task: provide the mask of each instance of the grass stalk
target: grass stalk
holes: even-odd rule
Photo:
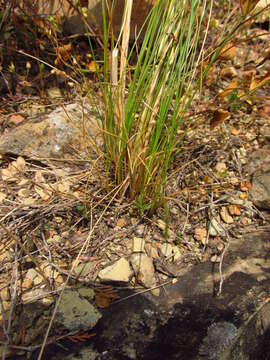
[[[157,206],[164,203],[164,192],[168,172],[180,143],[177,133],[184,122],[186,113],[191,105],[195,95],[201,88],[202,82],[210,68],[239,25],[234,26],[232,31],[225,31],[224,40],[209,58],[209,66],[202,72],[201,65],[213,7],[213,0],[159,0],[153,8],[147,22],[147,29],[141,43],[136,45],[129,50],[129,37],[131,24],[132,0],[126,1],[123,17],[122,26],[119,37],[114,44],[113,37],[109,44],[109,38],[105,0],[103,1],[104,35],[104,78],[103,89],[105,108],[104,137],[108,174],[113,175],[116,186],[126,182],[121,196],[127,195],[140,206],[153,212]],[[130,69],[129,60],[135,47],[139,49],[137,61],[134,69]],[[110,45],[112,50],[110,65],[108,58]],[[131,81],[127,82],[127,74],[131,74]],[[113,13],[109,17],[112,21]],[[208,15],[207,22],[203,22]],[[117,59],[120,52],[120,60]]]

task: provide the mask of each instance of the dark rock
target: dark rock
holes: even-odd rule
[[[206,359],[209,360],[218,360],[225,349],[226,349],[233,345],[236,340],[238,334],[238,330],[232,323],[224,321],[225,322],[220,322],[214,323],[210,325],[207,331],[207,335],[204,339],[199,349],[199,355],[198,360]]]
[[[251,155],[250,160],[248,167],[249,174],[252,176],[252,187],[250,191],[250,197],[253,203],[258,207],[264,209],[270,209],[270,148],[263,148],[256,151]]]
[[[269,170],[259,175],[254,176],[252,182],[252,187],[250,191],[250,197],[253,202],[258,208],[265,209],[270,209],[270,168]]]

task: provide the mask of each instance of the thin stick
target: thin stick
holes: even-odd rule
[[[177,280],[178,279],[174,278],[163,283],[152,287],[148,289],[143,290],[130,295],[126,297],[121,299],[114,302],[112,303],[114,304],[119,303],[126,300],[134,297],[148,292],[158,288],[162,287],[171,283],[174,284]]]
[[[219,270],[220,278],[219,289],[217,295],[218,296],[220,296],[222,291],[222,287],[223,285],[224,279],[222,271],[222,267],[224,258],[224,256],[229,246],[229,242],[227,242],[225,246],[221,255],[221,257],[219,265]]]
[[[80,83],[70,76],[63,71],[48,63],[32,55],[27,53],[22,50],[17,50],[15,51],[21,54],[31,58],[38,61],[38,62],[42,63],[50,68],[59,72],[61,72],[61,74],[64,74],[68,79],[72,81],[78,85],[80,85]]]

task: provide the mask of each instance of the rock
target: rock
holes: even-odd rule
[[[95,296],[95,293],[93,289],[87,287],[83,287],[78,289],[78,292],[80,296],[86,298],[90,301],[93,301]]]
[[[121,218],[119,219],[118,220],[116,225],[118,228],[122,228],[126,226],[127,225],[126,220],[125,218]]]
[[[135,234],[139,237],[143,236],[145,231],[145,225],[143,224],[139,224],[141,225],[138,225],[135,231]]]
[[[53,236],[47,239],[47,243],[50,244],[56,244],[56,243],[60,244],[62,240],[60,236],[58,235],[53,235]]]
[[[79,277],[85,277],[90,274],[94,270],[96,266],[96,262],[90,261],[85,263],[80,263],[79,265],[74,268],[74,273]]]
[[[100,354],[95,350],[88,344],[87,343],[87,347],[80,348],[77,354],[77,351],[76,354],[72,353],[64,357],[65,360],[93,360],[100,359]],[[58,360],[62,357],[57,356],[56,357],[52,357],[51,360]]]
[[[57,87],[52,87],[47,90],[48,96],[49,98],[54,100],[58,98],[59,99],[63,98],[62,93],[61,95],[61,90]]]
[[[64,19],[64,31],[70,35],[78,35],[86,33],[87,29],[81,14],[76,11],[78,4],[77,0],[57,0],[50,2],[42,0],[37,0],[35,3],[35,13],[44,17],[49,16],[56,16]],[[131,19],[131,32],[130,36],[132,41],[139,34],[141,29],[144,24],[151,9],[157,0],[133,0],[133,7]],[[82,7],[82,11],[88,23],[92,26],[97,27],[99,33],[103,34],[103,23],[102,0],[90,0],[86,1],[82,0],[80,3]],[[114,4],[112,13],[113,25],[113,31],[116,38],[119,36],[122,20],[123,12],[125,4],[124,0],[114,0],[113,3]],[[21,7],[25,13],[31,15],[29,12],[30,7],[25,5],[24,1],[20,0]],[[106,6],[111,7],[112,1],[106,1]],[[3,85],[3,89],[7,91],[6,87]],[[145,28],[141,31],[144,33]],[[0,91],[1,89],[1,82],[0,84]]]
[[[221,356],[224,351],[227,347],[231,345],[237,340],[238,330],[233,323],[223,321],[225,322],[220,322],[214,323],[209,327],[207,331],[207,335],[204,339],[199,349],[199,355],[198,360],[200,359],[217,360],[222,358]]]
[[[66,106],[64,111],[61,106],[50,113],[51,114],[41,116],[37,119],[32,120],[6,132],[0,138],[0,154],[11,153],[21,155],[33,158],[46,158],[50,157],[63,158],[68,157],[73,154],[75,149],[82,153],[84,152],[81,131],[83,118],[87,117],[86,128],[87,136],[93,137],[93,141],[97,139],[98,146],[102,146],[102,139],[98,137],[99,133],[98,124],[98,115],[89,105],[85,105],[84,110],[85,117],[82,116],[82,111],[79,104],[75,103]]]
[[[229,215],[230,214],[232,216],[240,216],[241,214],[241,209],[239,205],[232,205],[234,204],[228,206]]]
[[[64,283],[64,279],[62,275],[58,274],[59,275],[55,276],[54,280],[55,280],[56,285],[59,286]]]
[[[129,282],[129,281],[132,276],[132,272],[129,263],[125,258],[121,258],[113,264],[107,267],[100,271],[98,275],[101,281],[112,282],[110,281],[121,282],[125,282],[125,283]]]
[[[55,317],[54,326],[56,329],[63,328],[68,331],[89,331],[96,325],[98,321],[102,316],[100,312],[86,299],[81,297],[78,292],[79,291],[66,289],[63,294],[58,308]]]
[[[163,256],[166,257],[172,257],[173,253],[173,247],[172,245],[168,243],[164,243],[164,245],[163,243],[160,250]]]
[[[54,280],[60,275],[58,271],[56,270],[55,269],[51,264],[47,262],[43,262],[41,265],[41,270],[42,270],[44,274],[47,279],[54,279]],[[34,281],[36,280],[35,278]]]
[[[205,245],[207,236],[207,230],[204,228],[196,228],[194,234],[194,238],[198,241],[202,243],[204,245]]]
[[[104,359],[131,359],[127,354],[127,347],[131,346],[136,349],[136,359],[175,359],[210,360],[212,356],[218,360],[259,359],[265,359],[269,351],[270,304],[269,297],[270,282],[269,239],[270,233],[260,231],[255,234],[242,235],[240,239],[232,239],[222,264],[223,284],[221,296],[213,296],[213,283],[215,282],[218,290],[220,279],[219,264],[212,264],[208,262],[198,262],[189,268],[184,262],[185,271],[176,282],[164,287],[160,286],[161,296],[157,298],[150,296],[148,292],[139,294],[125,301],[121,301],[106,309],[103,317],[98,323],[99,351],[104,353]],[[237,328],[237,339],[234,343],[235,328]],[[262,274],[262,283],[256,280]],[[223,324],[227,322],[233,325]]]
[[[176,216],[179,215],[179,209],[176,207],[172,207],[171,209],[170,207],[170,212],[171,214]]]
[[[224,229],[215,218],[211,218],[213,219],[210,221],[209,231],[209,235],[212,236],[224,235],[225,234],[225,230]]]
[[[252,175],[252,187],[249,192],[250,198],[255,205],[260,208],[265,209],[270,209],[270,148],[263,148],[256,151],[251,155],[248,167],[249,174]]]
[[[27,272],[25,276],[26,279],[34,280],[37,276],[41,276],[39,274],[34,268],[30,268]]]
[[[222,173],[226,172],[227,168],[226,164],[223,162],[219,162],[217,163],[215,168],[218,173]]]
[[[155,272],[153,262],[151,258],[149,258],[146,254],[142,254],[136,253],[132,255],[131,254],[130,260],[135,273],[137,282],[147,288],[154,286],[156,282],[155,277]]]
[[[166,229],[166,224],[163,220],[159,219],[158,218],[157,224],[158,228],[165,233]],[[173,239],[175,235],[172,230],[168,229],[168,234],[169,240],[172,240]]]
[[[239,191],[233,196],[231,196],[227,197],[227,201],[231,204],[240,206],[244,204],[244,200],[242,199],[240,199],[241,192]]]
[[[224,205],[221,209],[220,214],[221,219],[227,224],[232,224],[234,221],[232,217],[230,215],[226,207]]]
[[[235,153],[237,157],[241,163],[241,164],[245,165],[247,162],[247,152],[245,148],[243,147],[239,147],[241,148],[237,149]]]
[[[9,301],[10,299],[10,294],[8,286],[6,286],[6,287],[2,289],[0,293],[0,297],[2,301]]]
[[[158,250],[157,249],[152,243],[146,243],[145,245],[145,249],[147,254],[150,258],[157,259],[159,258]]]
[[[133,252],[144,252],[145,240],[141,238],[135,237],[133,239]]]
[[[45,280],[43,278],[39,273],[38,276],[34,278],[33,282],[34,286],[36,286],[40,284]]]
[[[52,303],[53,305],[54,301],[53,297],[49,296],[47,297],[45,297],[41,299],[41,304],[42,304],[47,307],[49,307]]]
[[[152,295],[158,297],[160,294],[160,288],[156,288],[151,290]]]
[[[131,18],[130,37],[131,40],[134,40],[139,33],[146,20],[149,13],[152,7],[158,0],[134,0],[133,5]],[[92,20],[102,34],[103,31],[102,0],[90,0],[88,6],[90,14],[90,20]],[[122,18],[125,2],[122,0],[115,0],[112,14],[113,24],[113,31],[116,38],[119,36],[120,31],[122,22]],[[113,1],[108,1],[110,7]],[[144,27],[143,32],[144,32]]]
[[[182,255],[180,250],[178,246],[174,245],[173,248],[173,261],[177,261]]]
[[[48,291],[45,289],[41,288],[37,288],[24,293],[22,296],[22,303],[25,304],[38,302],[42,303],[42,299],[46,298],[48,294]]]
[[[212,263],[216,263],[220,262],[220,257],[215,254],[216,255],[211,256],[210,260]]]
[[[270,209],[270,167],[269,170],[259,175],[253,177],[252,183],[252,187],[249,193],[250,194],[250,198],[257,207],[263,209]]]
[[[22,289],[26,289],[27,290],[32,288],[33,284],[33,280],[29,279],[30,278],[25,278],[23,281],[22,285]]]
[[[251,176],[255,174],[261,174],[269,170],[270,166],[270,150],[268,147],[264,147],[264,148],[256,150],[257,151],[253,152],[249,158],[248,166],[247,167],[248,171]]]

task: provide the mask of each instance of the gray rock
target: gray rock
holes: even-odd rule
[[[218,219],[212,218],[210,223],[209,230],[209,235],[215,237],[213,236],[224,235],[225,233],[224,228],[221,226],[217,220]]]
[[[261,174],[270,169],[270,149],[266,147],[257,150],[251,154],[247,168],[248,171],[251,176]]]
[[[270,209],[270,149],[266,147],[258,150],[252,153],[249,160],[248,171],[252,179],[252,187],[249,192],[250,198],[255,205],[260,208],[265,209]]]
[[[80,349],[78,353],[73,354],[69,354],[69,355],[64,357],[65,360],[93,360],[98,359],[99,353],[93,349],[93,348],[88,345],[88,346],[81,349]],[[50,360],[58,360],[63,359],[63,354],[58,354],[60,355],[56,355]]]
[[[220,322],[214,323],[208,328],[207,335],[204,339],[199,349],[199,355],[198,359],[213,360],[217,360],[221,359],[222,353],[227,350],[227,348],[233,345],[236,339],[238,334],[238,330],[232,323],[224,321],[225,322]]]
[[[99,146],[103,145],[98,126],[99,122],[97,112],[89,105],[85,105],[84,110],[84,116],[82,116],[82,109],[78,103],[66,105],[65,112],[62,107],[57,108],[49,114],[41,116],[6,132],[0,138],[0,154],[10,153],[35,158],[46,158],[51,157],[64,158],[73,153],[75,149],[82,153],[84,152],[81,131],[83,118],[88,118],[85,123],[86,127],[87,136],[92,138]]]
[[[254,204],[258,207],[264,209],[270,209],[270,167],[269,170],[259,175],[253,177],[252,183],[252,187],[250,191],[250,197]]]
[[[55,318],[54,326],[57,329],[61,328],[70,331],[89,331],[96,325],[98,321],[102,316],[100,312],[85,298],[82,298],[76,290],[65,290],[61,299]]]

